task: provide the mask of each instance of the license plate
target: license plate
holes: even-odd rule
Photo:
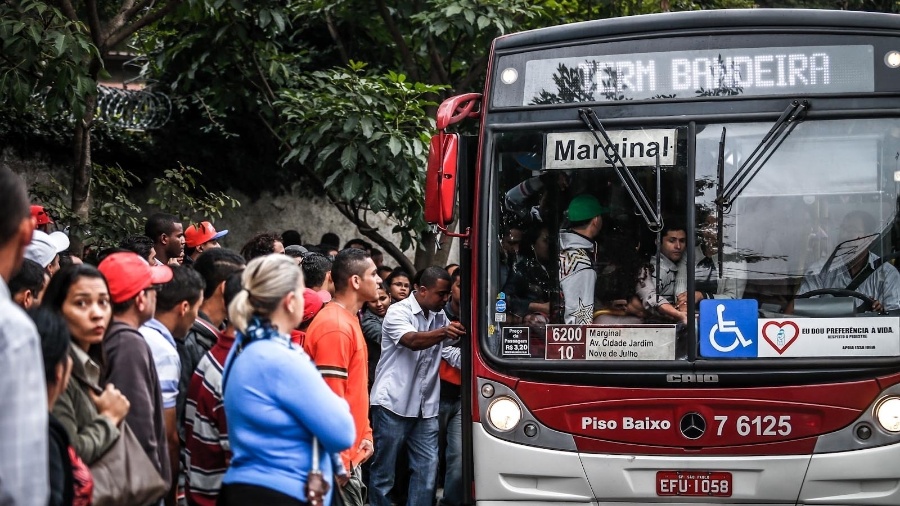
[[[728,472],[686,471],[657,471],[656,479],[657,496],[696,496],[719,497],[730,497],[732,493],[732,474]]]

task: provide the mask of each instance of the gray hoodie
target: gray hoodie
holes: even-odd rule
[[[560,246],[559,263],[560,269],[559,273],[561,290],[565,306],[564,317],[565,324],[589,324],[593,322],[594,293],[596,278],[596,272],[594,268],[594,257],[596,245],[592,240],[580,234],[569,231],[561,231],[559,235]]]

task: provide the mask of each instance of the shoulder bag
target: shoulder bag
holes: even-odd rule
[[[119,424],[120,436],[106,453],[89,467],[94,481],[93,492],[93,506],[136,506],[152,504],[162,498],[169,491],[170,486],[162,477],[125,420]],[[120,326],[109,335],[120,332],[125,327]],[[97,394],[103,393],[92,386]]]
[[[93,490],[93,506],[137,506],[151,504],[163,497],[169,491],[169,484],[164,481],[126,422],[120,424],[120,436],[110,449],[97,461],[90,468],[94,483]]]

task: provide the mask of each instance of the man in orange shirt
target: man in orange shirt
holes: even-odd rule
[[[369,421],[368,372],[367,346],[357,315],[365,303],[376,298],[381,281],[374,262],[365,250],[350,248],[342,251],[336,256],[332,266],[332,278],[335,288],[334,298],[319,313],[307,330],[304,348],[316,364],[326,382],[340,396],[348,402],[355,422],[357,436],[354,446],[342,453],[342,460],[349,473],[372,456],[374,449],[372,431]],[[345,486],[349,476],[338,478],[341,486]]]

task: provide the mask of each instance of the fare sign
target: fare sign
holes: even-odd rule
[[[545,359],[550,360],[582,360],[605,361],[628,360],[675,360],[676,325],[548,325],[545,352]]]

